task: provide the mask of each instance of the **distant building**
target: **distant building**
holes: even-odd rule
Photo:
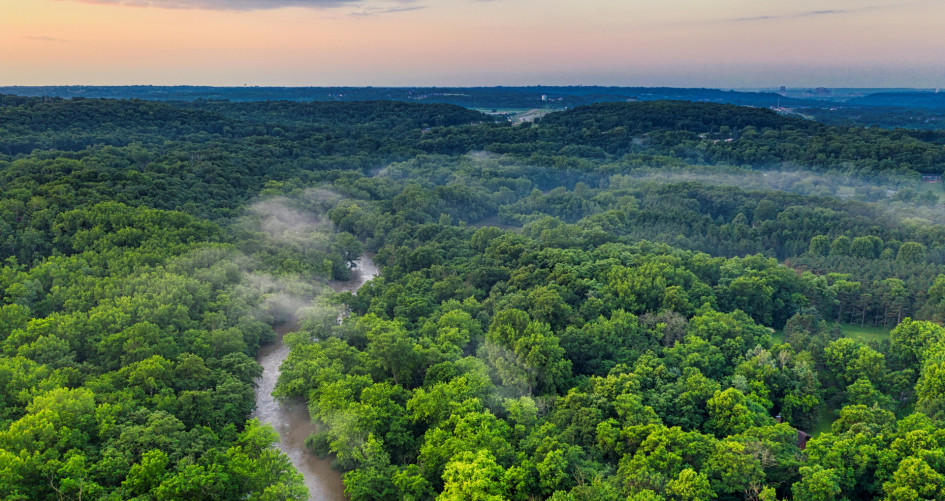
[[[805,432],[800,430],[796,430],[797,434],[797,445],[801,450],[805,449],[808,442],[812,436]],[[779,424],[784,423],[783,417],[779,414],[773,419]]]
[[[942,176],[940,175],[922,175],[922,180],[923,182],[932,183],[941,183],[942,181]]]
[[[800,449],[803,450],[806,448],[807,443],[812,436],[803,431],[797,429],[797,444]]]

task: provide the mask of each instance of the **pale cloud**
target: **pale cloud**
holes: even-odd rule
[[[755,21],[779,19],[791,19],[839,14],[851,12],[850,10],[818,10],[816,11],[811,11],[796,13],[781,15],[766,15],[749,17],[737,18],[731,20],[733,21]]]
[[[427,7],[418,5],[417,6],[384,8],[378,7],[368,7],[356,12],[352,12],[350,15],[358,17],[373,16],[385,14],[404,12],[419,10]]]
[[[141,7],[150,7],[172,9],[191,9],[244,11],[274,9],[293,7],[326,8],[357,4],[357,0],[75,0],[80,2],[87,3]]]
[[[68,42],[69,40],[58,38],[47,36],[23,36],[22,38],[30,40],[46,42],[52,42],[61,43]]]
[[[731,18],[729,21],[738,22],[744,22],[774,20],[782,20],[799,19],[838,15],[855,14],[870,11],[874,11],[891,9],[900,10],[930,5],[932,2],[925,0],[920,0],[913,2],[898,2],[894,3],[886,2],[880,2],[871,4],[864,2],[858,2],[855,6],[850,6],[850,2],[835,2],[847,5],[847,7],[837,5],[836,8],[825,8],[774,14],[759,15]]]

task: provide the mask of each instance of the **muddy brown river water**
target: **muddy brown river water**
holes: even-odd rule
[[[256,410],[252,415],[262,422],[271,424],[279,434],[281,440],[276,446],[288,456],[303,477],[309,492],[309,499],[313,501],[342,501],[346,499],[340,473],[330,467],[330,460],[319,458],[306,449],[305,439],[317,429],[311,421],[306,405],[301,401],[280,403],[271,395],[278,379],[280,366],[290,350],[282,341],[283,335],[298,328],[295,321],[278,326],[275,330],[277,339],[274,343],[261,347],[256,358],[263,368],[263,375],[257,380],[256,399]],[[355,293],[364,283],[378,275],[378,270],[370,256],[364,255],[356,263],[351,280],[341,282],[337,281],[329,284],[336,292],[350,291]]]

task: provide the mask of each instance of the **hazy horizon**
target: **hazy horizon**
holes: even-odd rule
[[[936,24],[945,17],[945,2],[925,1],[898,3],[879,0],[804,0],[788,4],[767,1],[725,0],[711,3],[694,0],[675,0],[659,4],[606,0],[591,3],[527,0],[0,0],[5,16],[0,22],[0,85],[174,85],[315,87],[336,86],[360,87],[578,85],[732,88],[823,87],[891,88],[945,88],[945,38]]]

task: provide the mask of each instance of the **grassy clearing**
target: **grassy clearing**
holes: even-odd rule
[[[491,217],[483,219],[469,225],[474,228],[491,227],[496,227],[505,230],[520,232],[523,227],[502,223],[497,216],[491,216]]]
[[[483,113],[490,114],[494,113],[511,114],[515,114],[524,113],[529,111],[533,108],[472,108],[475,110]]]
[[[853,197],[855,194],[855,188],[851,186],[840,186],[837,190],[837,196],[842,197]]]
[[[920,194],[927,193],[925,192],[931,193],[937,197],[938,199],[936,203],[941,204],[945,203],[945,189],[943,189],[943,184],[939,183],[932,183],[920,182],[915,189]]]
[[[514,123],[529,122],[553,112],[561,111],[565,108],[474,108],[475,110],[492,115],[501,114],[510,116]]]
[[[889,337],[890,328],[876,327],[867,326],[861,327],[857,325],[849,324],[839,324],[844,337],[849,337],[861,342],[881,342]]]
[[[820,410],[817,420],[812,429],[807,432],[815,437],[822,433],[831,431],[831,424],[836,420],[837,416],[835,414],[837,409],[824,405]]]
[[[890,328],[865,326],[861,328],[859,325],[843,323],[840,327],[843,337],[848,337],[861,342],[880,342],[889,338]],[[785,337],[783,329],[771,329],[772,340],[777,343],[781,343],[785,342]]]

